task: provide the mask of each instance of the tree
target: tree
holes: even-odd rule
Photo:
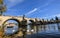
[[[6,11],[6,6],[0,6],[0,15],[4,14],[2,13]]]
[[[3,0],[0,0],[0,4],[3,4]]]
[[[0,15],[4,14],[2,13],[6,11],[6,5],[3,4],[3,0],[0,0]]]

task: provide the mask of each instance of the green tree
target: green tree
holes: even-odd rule
[[[0,16],[3,15],[3,14],[6,10],[6,6],[2,5],[1,7],[0,5]]]
[[[3,0],[0,0],[0,15],[4,14],[2,13],[6,11],[6,4],[5,6]]]

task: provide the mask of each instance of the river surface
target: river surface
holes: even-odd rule
[[[26,35],[28,36],[25,38],[60,38],[60,23],[58,24],[53,24],[43,25],[39,25],[38,27],[38,31],[37,32],[30,35]],[[30,27],[30,29],[31,29],[31,28]]]
[[[26,35],[26,38],[60,38],[60,23],[59,24],[38,25],[37,29],[36,27],[33,27],[33,29],[31,29],[30,25],[27,26],[27,30],[30,30],[28,32],[30,31],[31,32],[32,31],[32,33],[31,34],[28,34]],[[13,31],[11,31],[10,33],[13,33]],[[17,27],[15,28],[14,29],[16,30]],[[12,29],[8,29],[8,30],[12,30]],[[6,33],[9,33],[8,31]],[[33,30],[33,31],[32,30]]]

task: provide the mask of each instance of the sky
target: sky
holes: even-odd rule
[[[60,17],[60,0],[4,0],[4,4],[5,4],[7,8],[6,12],[4,12],[4,15],[17,16],[27,15],[26,16],[26,17],[33,18],[46,18],[44,19],[54,18],[55,16]]]

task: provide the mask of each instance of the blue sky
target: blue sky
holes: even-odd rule
[[[27,16],[25,17],[33,18],[37,18],[35,17],[40,18],[49,18],[47,19],[52,18],[56,16],[60,17],[60,0],[4,0],[4,2],[6,5],[7,9],[5,13],[3,14],[8,15],[17,16],[21,16],[25,14]]]

